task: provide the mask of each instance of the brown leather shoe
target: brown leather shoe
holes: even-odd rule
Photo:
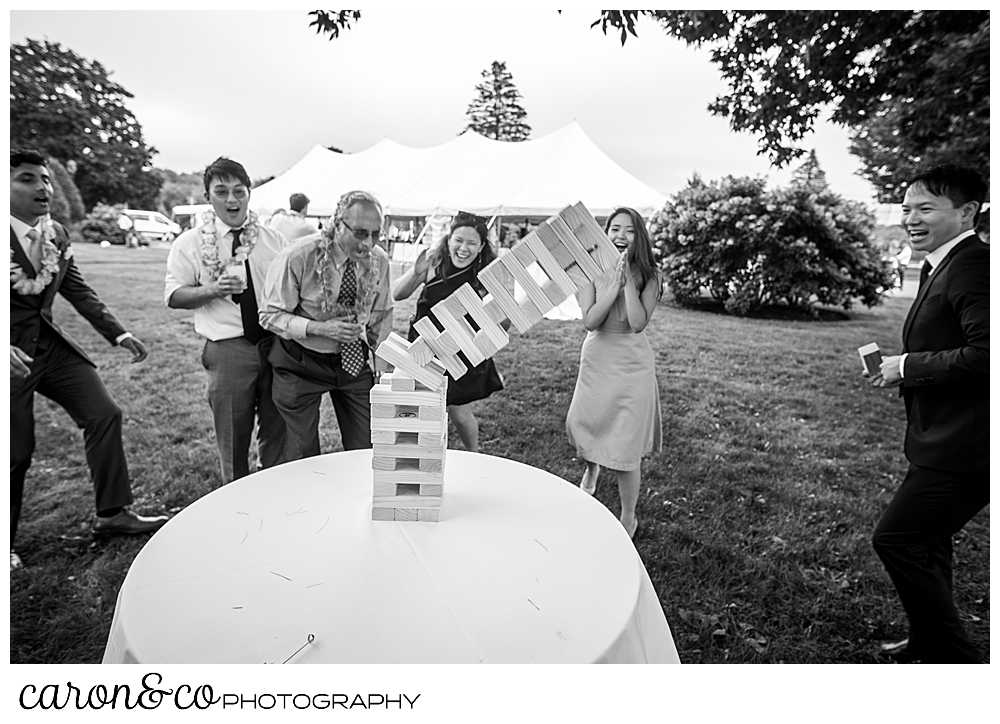
[[[138,515],[126,507],[117,514],[110,517],[97,517],[93,525],[93,534],[114,534],[137,535],[155,532],[167,522],[168,516],[147,517]]]

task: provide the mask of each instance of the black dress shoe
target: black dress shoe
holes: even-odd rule
[[[93,525],[93,532],[98,535],[113,534],[138,535],[155,532],[167,522],[167,516],[146,517],[138,515],[128,508],[124,508],[114,516],[106,517],[97,517]]]

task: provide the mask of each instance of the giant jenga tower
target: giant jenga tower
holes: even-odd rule
[[[467,283],[431,309],[445,330],[440,332],[431,320],[423,317],[413,325],[420,335],[412,344],[392,333],[375,353],[396,368],[392,374],[383,376],[371,391],[373,459],[373,520],[439,521],[447,444],[446,371],[457,380],[468,370],[457,352],[461,351],[472,365],[478,365],[508,344],[509,338],[501,323],[508,320],[524,334],[547,313],[607,270],[613,269],[621,256],[587,209],[580,202],[562,210],[481,271],[477,278],[491,294],[483,301]],[[517,302],[505,282],[512,277],[525,290],[525,300]],[[544,280],[538,283],[529,270],[534,264],[543,272]]]

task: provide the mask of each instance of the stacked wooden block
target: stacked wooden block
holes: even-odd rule
[[[371,425],[373,449],[373,497],[372,520],[438,521],[441,505],[447,433],[446,398],[447,378],[438,373],[436,386],[428,386],[398,370],[392,374],[383,375],[380,381],[371,391]]]
[[[445,369],[455,380],[466,374],[467,366],[457,353],[461,352],[474,367],[493,355],[509,343],[508,334],[500,324],[508,320],[524,334],[550,310],[616,265],[620,254],[585,207],[580,203],[563,209],[482,270],[477,277],[490,294],[484,302],[467,283],[431,309],[445,331],[439,331],[430,318],[419,319],[414,326],[420,336],[411,343],[392,333],[375,353],[396,368],[392,375],[384,375],[371,392],[374,487],[373,520],[439,520],[447,430]],[[526,297],[519,303],[512,294],[510,280],[516,280],[525,291]],[[537,264],[545,279],[539,284],[528,269]]]

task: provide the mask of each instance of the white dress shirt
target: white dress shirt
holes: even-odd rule
[[[202,262],[202,226],[184,232],[173,242],[168,256],[165,283],[164,299],[168,307],[171,296],[182,287],[208,286],[214,282],[212,275]],[[211,301],[194,309],[195,332],[207,339],[214,341],[241,337],[244,333],[240,306],[228,295]],[[255,245],[249,259],[257,304],[261,306],[265,282],[269,266],[286,244],[280,233],[258,223],[258,231]],[[216,217],[214,221],[218,259],[228,262],[232,260],[232,229]]]

